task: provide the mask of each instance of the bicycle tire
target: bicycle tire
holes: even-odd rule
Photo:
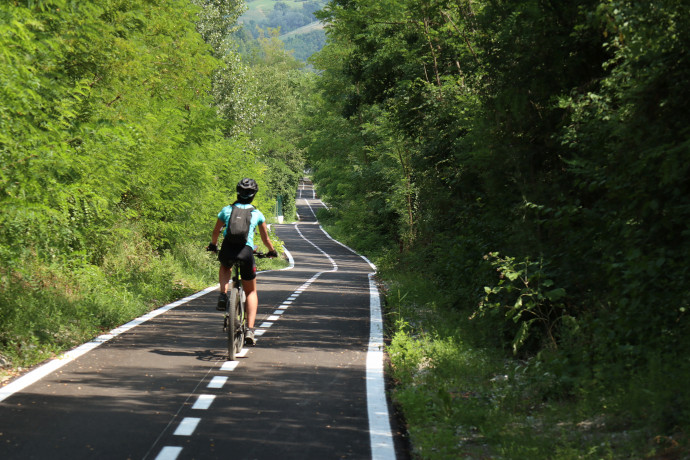
[[[235,288],[233,283],[232,289],[230,291],[227,313],[227,328],[226,328],[228,340],[228,359],[234,362],[236,353],[235,339],[238,327],[237,315],[239,304],[238,290]]]
[[[237,329],[235,335],[235,347],[236,353],[239,353],[242,349],[245,343],[247,327],[246,306],[246,299],[241,286],[238,290],[238,299],[239,297],[238,307],[236,313],[236,323]]]

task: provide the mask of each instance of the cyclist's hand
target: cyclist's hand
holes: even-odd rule
[[[217,245],[212,243],[208,243],[210,244],[206,247],[206,250],[212,252],[217,253],[218,251]]]
[[[267,257],[271,258],[275,258],[278,257],[278,254],[276,250],[272,250],[267,253]]]

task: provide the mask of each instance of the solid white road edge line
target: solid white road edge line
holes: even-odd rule
[[[124,325],[114,329],[108,333],[97,337],[91,341],[65,353],[33,370],[5,386],[0,389],[0,402],[17,392],[22,390],[58,369],[115,337],[161,314],[217,289],[214,285],[192,295],[157,309],[131,321]]]
[[[290,270],[294,268],[295,262],[294,264],[294,259],[290,252],[285,248],[283,248],[284,253],[287,255],[289,263],[289,266],[279,270],[281,271],[286,270]]]
[[[370,301],[370,339],[366,359],[367,365],[366,374],[367,404],[369,424],[370,440],[373,460],[396,459],[385,391],[384,376],[384,352],[383,323],[378,289],[374,280],[374,273],[369,273]]]
[[[384,356],[383,321],[378,289],[374,280],[375,273],[368,274],[370,295],[370,338],[366,361],[366,384],[367,402],[372,460],[387,460],[396,458],[385,390],[383,361]],[[334,239],[319,225],[320,229],[327,237],[365,260],[375,272],[377,267],[366,258],[342,243]],[[315,215],[307,200],[307,204],[315,217]],[[310,242],[315,247],[325,254],[320,248]]]

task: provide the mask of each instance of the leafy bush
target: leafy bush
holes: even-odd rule
[[[517,263],[514,257],[499,257],[499,253],[492,253],[485,257],[500,274],[498,284],[492,287],[485,287],[486,296],[480,304],[476,314],[480,315],[485,314],[490,310],[495,309],[505,312],[505,318],[512,320],[517,326],[517,331],[512,339],[511,346],[515,355],[531,336],[535,334],[534,328],[546,338],[546,343],[537,343],[537,350],[544,346],[556,348],[558,344],[555,329],[565,313],[565,307],[562,302],[566,294],[565,289],[554,287],[554,281],[549,278],[544,266],[544,261],[534,262],[527,259]]]

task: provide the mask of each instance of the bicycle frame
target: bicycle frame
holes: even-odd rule
[[[223,327],[228,336],[228,352],[229,360],[233,361],[244,345],[246,336],[248,329],[248,322],[246,306],[246,296],[242,285],[240,271],[239,262],[234,260],[231,270],[231,277],[229,281],[228,292],[228,299],[225,311]],[[264,258],[268,256],[261,252],[254,252],[255,258]]]

